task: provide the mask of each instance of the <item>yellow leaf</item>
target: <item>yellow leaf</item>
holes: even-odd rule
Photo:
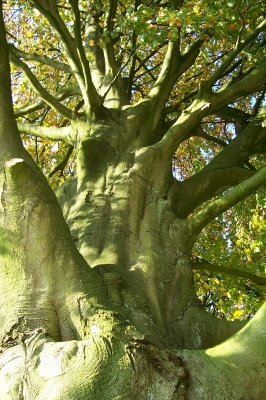
[[[175,22],[175,18],[176,18],[175,14],[171,14],[169,20],[169,26],[173,26]]]
[[[197,13],[198,14],[201,8],[200,4],[198,4],[194,7],[195,13]]]
[[[236,318],[240,318],[238,317],[242,316],[242,311],[240,310],[235,310],[233,313],[233,317]]]

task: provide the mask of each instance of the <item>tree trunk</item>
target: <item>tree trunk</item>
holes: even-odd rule
[[[190,256],[193,236],[187,220],[178,219],[172,210],[171,201],[167,194],[173,182],[172,176],[159,180],[161,161],[160,153],[153,149],[117,152],[122,143],[108,143],[100,138],[100,133],[113,127],[102,122],[95,127],[95,135],[78,141],[77,176],[70,179],[58,189],[58,197],[66,220],[70,228],[70,234],[56,200],[44,179],[27,157],[6,160],[2,182],[2,217],[4,229],[1,235],[2,250],[1,265],[2,298],[1,317],[2,349],[0,382],[4,398],[39,399],[112,399],[120,397],[126,399],[165,399],[200,398],[202,380],[216,374],[222,366],[216,360],[217,370],[211,368],[216,352],[210,349],[208,354],[197,350],[210,347],[229,337],[241,324],[215,319],[203,310],[194,291]],[[223,365],[227,365],[236,355],[234,346],[233,355],[225,350]],[[232,384],[232,398],[251,398],[250,394],[238,396]],[[214,388],[210,388],[201,398],[214,398]],[[120,121],[110,137],[114,137],[125,123]],[[77,131],[87,132],[83,124]],[[216,394],[217,399],[227,398]],[[191,349],[183,353],[182,349]]]

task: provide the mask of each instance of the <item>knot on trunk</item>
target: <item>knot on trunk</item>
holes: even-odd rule
[[[131,341],[127,348],[128,354],[131,364],[136,376],[135,382],[133,384],[132,391],[134,394],[133,398],[140,400],[149,398],[170,400],[180,400],[185,399],[186,392],[188,385],[188,376],[181,358],[168,350],[163,350],[148,342],[148,341],[135,339]]]

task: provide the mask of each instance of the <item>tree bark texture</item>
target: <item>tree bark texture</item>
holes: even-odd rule
[[[242,325],[213,318],[204,311],[194,292],[190,254],[193,241],[193,228],[188,220],[177,218],[172,209],[171,200],[167,194],[174,182],[171,176],[165,178],[160,185],[160,152],[155,149],[118,152],[114,144],[102,140],[100,136],[107,128],[102,121],[95,127],[95,137],[81,139],[79,144],[77,174],[58,189],[58,198],[63,211],[63,215],[52,192],[38,171],[24,158],[7,159],[3,169],[2,191],[1,278],[1,321],[2,347],[0,383],[6,398],[40,399],[87,398],[103,399],[118,398],[146,399],[151,397],[156,399],[211,398],[223,399],[209,383],[209,376],[219,379],[233,369],[242,370],[247,356],[245,352],[239,362],[235,360],[238,353],[236,343],[241,347],[242,333],[219,346],[206,352],[200,349],[212,347],[231,336]],[[238,392],[233,379],[231,392],[234,399],[250,398],[252,391],[244,396],[242,390]],[[257,367],[260,375],[265,374],[262,358]],[[201,393],[206,382],[209,389]],[[222,354],[219,363],[216,355]],[[256,326],[256,319],[249,324]],[[123,120],[117,126],[124,126]]]

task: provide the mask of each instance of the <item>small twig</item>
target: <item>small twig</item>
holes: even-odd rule
[[[259,108],[264,98],[266,91],[266,87],[265,87],[261,94],[257,99],[253,108],[253,116],[256,116],[258,114],[259,110]]]
[[[104,94],[102,98],[104,102],[112,86],[117,79],[121,74],[123,70],[127,65],[132,57],[136,54],[136,50],[134,53],[131,53],[127,61],[119,68],[117,73],[113,79],[112,80],[108,88]]]
[[[74,148],[71,144],[70,146],[69,144],[68,149],[63,159],[49,174],[49,178],[50,178],[58,171],[64,172],[63,171],[74,149]]]
[[[238,47],[240,43],[241,37],[245,24],[245,22],[242,14],[240,13],[239,8],[242,0],[239,0],[238,3],[238,4],[236,9],[242,21],[242,25],[239,32],[236,44],[236,47]]]

